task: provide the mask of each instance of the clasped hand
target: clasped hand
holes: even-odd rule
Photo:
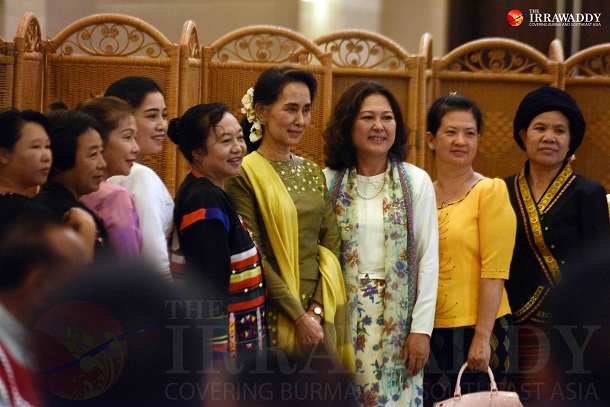
[[[301,347],[306,350],[312,349],[313,347],[322,343],[324,339],[324,334],[322,326],[318,322],[314,313],[309,310],[295,321],[296,338]]]

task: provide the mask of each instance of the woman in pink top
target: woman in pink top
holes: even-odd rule
[[[105,179],[111,176],[120,175],[129,175],[139,149],[136,139],[137,130],[134,116],[128,103],[116,97],[98,97],[86,103],[80,110],[96,118],[102,128],[100,133],[104,146],[103,156],[107,164]],[[125,188],[103,180],[98,191],[81,197],[80,200],[103,221],[113,248],[117,255],[123,258],[139,259],[142,245],[142,236],[133,198]]]

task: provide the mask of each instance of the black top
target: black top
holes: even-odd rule
[[[573,175],[570,182],[560,189],[545,211],[540,214],[540,230],[546,246],[556,261],[560,272],[564,272],[583,250],[601,238],[610,236],[610,222],[605,191],[600,184],[578,175]],[[544,299],[553,287],[566,277],[562,275],[559,279],[549,278],[549,272],[543,267],[544,259],[534,242],[534,239],[522,200],[515,184],[516,174],[505,179],[508,188],[510,200],[517,217],[517,232],[510,272],[510,277],[506,284],[506,288],[511,308],[515,317],[515,322],[547,322],[550,317]],[[530,311],[537,307],[536,313]]]
[[[174,222],[179,231],[180,247],[191,272],[202,273],[202,281],[211,282],[223,293],[228,292],[231,269],[231,255],[241,253],[255,246],[250,237],[242,225],[235,208],[224,191],[206,178],[197,178],[191,172],[185,178],[176,195],[174,213]]]
[[[15,193],[0,193],[0,236],[7,231],[11,225],[24,220],[47,219],[55,219],[49,209],[40,203],[28,197]]]
[[[93,218],[95,222],[97,231],[96,235],[95,252],[95,258],[111,253],[107,232],[102,221],[88,208],[76,199],[72,194],[63,184],[53,181],[49,181],[42,185],[38,193],[33,199],[48,208],[56,219],[61,220],[67,211],[74,207],[82,209],[88,212]]]

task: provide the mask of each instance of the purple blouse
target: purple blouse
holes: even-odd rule
[[[102,180],[98,191],[92,193],[81,197],[80,201],[90,209],[102,220],[107,231],[112,247],[118,256],[122,258],[139,259],[142,245],[142,235],[133,199],[130,193],[122,187]]]

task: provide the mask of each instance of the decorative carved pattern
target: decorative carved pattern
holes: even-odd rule
[[[460,56],[457,60],[450,62],[448,69],[454,72],[460,72],[465,71],[474,72],[497,73],[520,73],[541,74],[547,69],[539,62],[517,50],[498,48],[487,48]]]
[[[370,68],[393,69],[405,69],[405,63],[397,56],[395,52],[374,41],[357,38],[338,38],[322,45],[323,51],[332,53],[333,66],[344,68]]]
[[[154,58],[161,56],[163,50],[159,44],[142,31],[134,27],[121,24],[111,23],[104,23],[85,27],[74,34],[60,45],[59,53],[66,55],[72,55],[77,49],[88,55],[103,56],[129,56],[136,55]]]
[[[263,33],[242,37],[227,44],[214,55],[212,61],[228,62],[232,61],[251,62],[278,63],[278,64],[290,62],[308,65],[312,62],[313,58],[311,54],[303,49],[300,44],[289,38],[279,35]]]
[[[41,46],[42,36],[40,26],[36,20],[31,20],[25,34],[25,52],[40,52]]]
[[[573,77],[577,76],[594,77],[596,76],[601,77],[610,77],[610,54],[597,54],[599,55],[594,55],[581,61],[578,65],[574,66],[568,73],[568,75]]]
[[[197,32],[196,30],[193,30],[190,35],[189,37],[188,46],[189,50],[188,57],[190,58],[194,58],[201,59],[202,55],[201,54],[201,48],[199,44]]]

